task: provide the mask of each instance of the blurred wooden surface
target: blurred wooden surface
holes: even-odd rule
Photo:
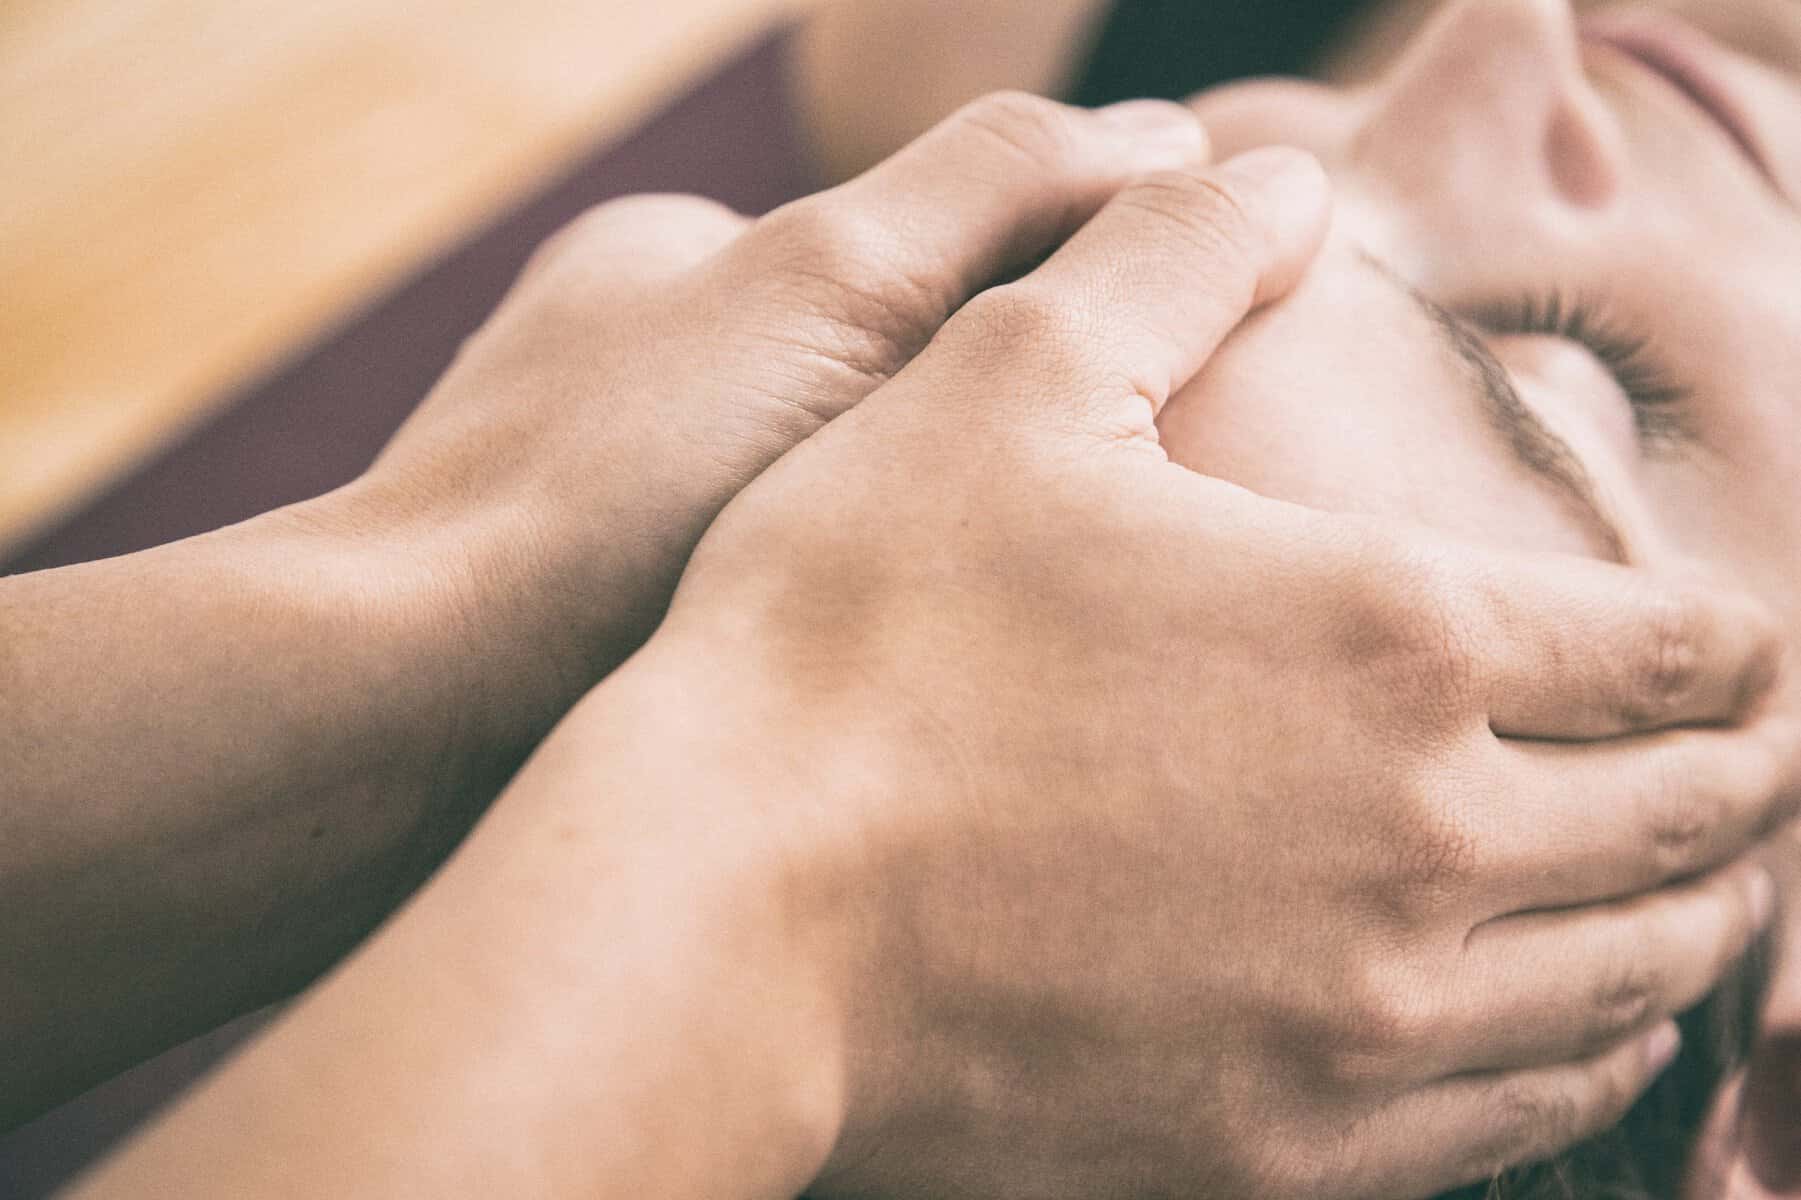
[[[620,133],[775,20],[809,0],[122,0],[0,0],[0,550],[15,543],[201,418],[230,391],[606,137]]]

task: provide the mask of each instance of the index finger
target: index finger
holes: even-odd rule
[[[1491,728],[1502,737],[1560,740],[1592,740],[1653,732],[1682,726],[1738,724],[1759,710],[1768,700],[1782,674],[1785,644],[1775,619],[1752,599],[1695,581],[1602,562],[1549,557],[1490,564],[1471,587],[1466,634],[1485,660],[1481,672]]]

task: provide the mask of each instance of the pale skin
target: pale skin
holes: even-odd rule
[[[77,1194],[656,1195],[1113,1194],[1123,1189],[1301,1197],[1422,1195],[1558,1148],[1615,1119],[1676,1050],[1665,1018],[1708,988],[1770,913],[1769,878],[1740,855],[1787,807],[1795,734],[1774,703],[1783,644],[1766,614],[1706,584],[1575,559],[1479,551],[1427,534],[1262,499],[1167,461],[1153,421],[1246,313],[1288,292],[1325,236],[1327,189],[1311,159],[1281,151],[1211,169],[1190,165],[1127,188],[1041,268],[964,306],[908,367],[757,480],[707,531],[660,631],[560,726],[443,871],[399,916],[265,1038],[94,1177]],[[1013,98],[983,112],[1014,147],[1067,145],[1071,113]],[[1477,778],[1501,792],[1542,798],[1531,822],[1445,804],[1447,782]],[[1507,757],[1505,738],[1570,737],[1607,737],[1548,771]],[[1708,786],[1703,827],[1674,846],[1661,825],[1692,779]]]
[[[856,184],[794,205],[754,226],[717,206],[682,198],[640,198],[600,208],[554,241],[365,479],[320,500],[145,554],[0,582],[0,870],[8,916],[0,933],[0,1124],[14,1124],[149,1054],[298,989],[350,948],[435,867],[557,719],[655,628],[689,553],[716,512],[762,468],[901,367],[975,287],[1061,238],[1129,178],[1203,154],[1204,134],[1178,111],[1127,107],[1107,117],[1070,119],[1059,144],[1036,156],[1008,150],[1005,128],[977,111]]]
[[[1558,488],[1536,487],[1540,501],[1476,499],[1477,473],[1460,462],[1435,407],[1390,398],[1353,406],[1366,437],[1413,439],[1413,479],[1372,481],[1343,456],[1321,471],[1308,437],[1290,438],[1283,463],[1245,457],[1244,429],[1297,420],[1293,389],[1282,399],[1255,368],[1222,385],[1207,409],[1205,449],[1191,436],[1191,465],[1300,502],[1381,514],[1406,506],[1409,482],[1433,500],[1414,507],[1458,535],[1544,545],[1564,544],[1637,562],[1679,564],[1755,589],[1793,634],[1801,631],[1801,417],[1790,382],[1799,368],[1794,282],[1801,270],[1801,8],[1784,1],[1611,7],[1584,15],[1561,2],[1452,4],[1353,89],[1275,82],[1217,89],[1193,102],[1223,145],[1240,150],[1269,141],[1305,145],[1326,159],[1345,199],[1341,235],[1400,268],[1422,293],[1470,322],[1593,486],[1619,539],[1610,548],[1593,523],[1555,516]],[[1744,1121],[1736,1141],[1726,1096],[1712,1149],[1737,1196],[1793,1195],[1801,1178],[1795,1045],[1801,1026],[1801,958],[1789,952],[1765,1014],[1764,1045],[1753,1061]],[[1659,45],[1693,46],[1744,123],[1733,133],[1651,67]],[[1588,328],[1519,328],[1517,298],[1555,292],[1591,311]],[[1638,343],[1637,355],[1608,364],[1603,342]],[[1801,848],[1792,838],[1776,848],[1792,881]],[[1324,319],[1289,334],[1330,346]],[[1786,945],[1801,946],[1801,922],[1790,921]],[[1348,371],[1318,367],[1338,388]],[[1719,1196],[1717,1181],[1695,1195]]]
[[[1793,630],[1801,629],[1801,512],[1797,503],[1794,280],[1801,268],[1794,200],[1801,192],[1795,113],[1801,109],[1801,9],[1788,0],[1676,0],[1648,5],[1489,0],[1464,4],[1390,3],[1337,49],[1319,81],[1269,81],[1222,88],[1194,100],[1222,148],[1237,151],[1272,142],[1308,146],[1328,163],[1342,196],[1337,242],[1306,290],[1241,340],[1163,421],[1164,443],[1177,460],[1268,494],[1336,510],[1417,519],[1462,538],[1680,566],[1753,587]],[[1559,435],[1607,504],[1613,537],[1506,453],[1505,441],[1472,417],[1468,380],[1447,388],[1444,344],[1384,271],[1470,321],[1530,408]],[[1736,1196],[1791,1194],[1801,1173],[1795,1044],[1801,1043],[1801,960],[1791,953],[1766,1012],[1766,1044],[1753,1065],[1743,1143],[1733,1142],[1730,1096],[1716,1124],[1715,1156],[1749,1155],[1775,1190],[1760,1190],[1745,1160],[1725,1166]],[[1621,328],[1688,396],[1635,415],[1618,375],[1572,331],[1520,331],[1483,313],[1551,289],[1602,312],[1600,324]],[[1669,35],[1671,13],[1714,43],[1705,53],[1746,124],[1732,137],[1634,53]],[[856,120],[858,97],[823,119]],[[1676,435],[1654,431],[1673,414],[1682,418]],[[850,3],[824,22],[850,27]],[[1344,397],[1360,376],[1368,380],[1361,401]],[[830,97],[829,70],[813,75]],[[839,53],[867,52],[840,39]],[[883,51],[905,58],[904,41]]]

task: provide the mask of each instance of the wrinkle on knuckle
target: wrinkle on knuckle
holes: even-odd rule
[[[812,322],[809,338],[814,348],[879,383],[896,372],[920,350],[945,319],[954,301],[943,281],[926,278],[903,267],[893,245],[894,233],[859,207],[836,196],[820,196],[791,205],[770,216],[753,250],[765,258],[757,274],[765,284],[774,284],[793,313]]]
[[[1649,846],[1658,869],[1668,874],[1681,874],[1698,865],[1725,825],[1728,817],[1726,800],[1717,793],[1704,788],[1698,780],[1683,779],[1667,755],[1660,759],[1648,823]]]
[[[1409,842],[1399,861],[1399,878],[1417,906],[1431,910],[1466,892],[1476,873],[1478,850],[1476,838],[1458,821],[1442,817],[1429,823],[1422,821],[1421,832]]]
[[[1435,922],[1447,907],[1455,907],[1477,881],[1482,865],[1482,843],[1457,773],[1440,765],[1423,770],[1394,788],[1376,822],[1386,867],[1372,875],[1383,910],[1412,935]]]
[[[1076,132],[1069,110],[1053,101],[1021,91],[1003,91],[988,94],[966,105],[952,118],[952,128],[960,133],[967,130],[985,143],[984,151],[996,151],[1034,171],[1055,174],[1064,174],[1075,160]]]
[[[1496,1172],[1565,1149],[1580,1139],[1583,1131],[1582,1107],[1577,1097],[1568,1089],[1519,1080],[1505,1080],[1496,1085],[1488,1107],[1489,1126],[1493,1131],[1492,1143],[1481,1152],[1481,1162]]]
[[[1409,731],[1426,736],[1463,728],[1472,714],[1485,708],[1479,701],[1482,675],[1476,641],[1452,602],[1453,586],[1437,566],[1412,554],[1391,555],[1383,570],[1366,578],[1352,593],[1354,600],[1348,613],[1347,648],[1354,662],[1405,710]]]
[[[1173,250],[1208,264],[1259,262],[1264,256],[1256,224],[1233,189],[1203,175],[1184,172],[1159,172],[1142,179],[1118,195],[1114,203],[1122,210],[1145,218],[1142,224],[1155,229],[1150,239],[1171,244],[1158,246],[1158,250]],[[1242,271],[1215,265],[1207,269],[1216,286],[1230,285],[1248,291],[1255,287],[1255,280]],[[1249,296],[1230,297],[1248,306]]]
[[[1337,998],[1335,1024],[1328,1044],[1332,1047],[1325,1060],[1328,1076],[1341,1087],[1358,1088],[1389,1083],[1403,1073],[1421,1050],[1442,1033],[1432,993],[1410,974],[1383,960],[1367,962],[1343,985]]]
[[[1665,990],[1661,970],[1634,957],[1606,973],[1591,997],[1589,1043],[1596,1051],[1639,1030],[1658,1012],[1658,1006]]]
[[[888,235],[875,227],[863,210],[836,193],[822,193],[784,206],[759,221],[756,249],[765,259],[758,265],[777,274],[795,274],[804,279],[834,282],[855,277],[868,270],[870,263],[886,257],[880,248]]]
[[[1643,637],[1625,683],[1620,716],[1630,728],[1654,728],[1668,723],[1692,695],[1702,675],[1701,646],[1703,619],[1699,600],[1691,596],[1676,594],[1657,597],[1652,603]]]
[[[982,293],[959,311],[953,322],[980,347],[990,351],[1013,352],[1024,350],[1042,364],[1087,357],[1091,349],[1084,319],[1076,306],[1060,297],[1046,293],[1045,289],[1014,283]]]

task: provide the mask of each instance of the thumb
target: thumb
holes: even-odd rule
[[[1053,385],[1013,395],[1038,406],[1092,405],[1097,397],[1117,398],[1156,414],[1174,392],[1202,367],[1228,335],[1257,307],[1288,292],[1302,275],[1324,240],[1330,212],[1330,188],[1320,165],[1307,153],[1268,147],[1215,167],[1195,167],[1159,174],[1126,187],[1042,266],[1017,282],[985,293],[965,307],[940,339],[947,351],[993,367],[997,353],[1015,358],[1011,365]],[[1041,411],[1019,415],[1035,422],[1061,414]]]

